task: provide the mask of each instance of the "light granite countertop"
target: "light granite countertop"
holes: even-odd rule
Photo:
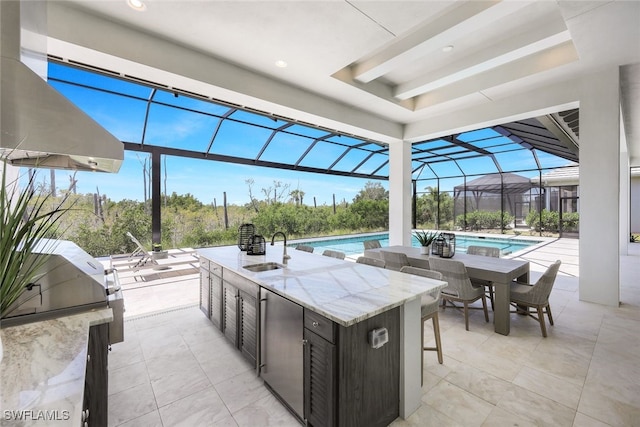
[[[3,348],[3,358],[0,364],[0,425],[5,426],[77,426],[81,423],[89,328],[91,326],[109,322],[113,320],[112,308],[103,308],[63,317],[0,329]]]
[[[316,254],[286,248],[291,258],[285,268],[261,272],[253,272],[242,267],[252,264],[271,262],[282,264],[283,245],[272,246],[267,245],[266,255],[252,256],[242,251],[236,246],[205,248],[197,250],[198,254],[223,267],[229,269],[267,289],[318,313],[343,326],[349,326],[401,305],[429,293],[437,293],[446,286],[446,282],[435,280]]]

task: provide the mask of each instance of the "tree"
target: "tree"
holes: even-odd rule
[[[353,200],[355,202],[362,200],[388,200],[389,194],[387,190],[378,182],[368,181],[363,189],[358,193]]]
[[[245,182],[248,186],[248,191],[251,205],[257,214],[259,211],[259,203],[257,199],[253,196],[252,188],[255,183],[254,179],[250,178],[245,180]]]
[[[301,190],[297,189],[295,190],[290,191],[291,202],[292,200],[297,207],[303,203],[303,198],[305,194],[305,192]]]
[[[425,188],[426,192],[417,197],[416,202],[416,220],[418,224],[429,227],[435,227],[443,224],[453,219],[453,200],[449,192],[442,192],[436,187],[429,186]],[[440,224],[436,224],[439,219]]]

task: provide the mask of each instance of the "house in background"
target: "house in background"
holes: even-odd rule
[[[579,200],[580,190],[579,186],[580,176],[578,165],[572,165],[563,168],[559,168],[531,179],[532,187],[538,187],[542,182],[543,193],[543,200],[541,203],[542,208],[553,212],[568,213],[579,212],[580,205]],[[633,233],[640,233],[640,168],[631,168],[629,184],[630,210],[629,208],[630,230]]]

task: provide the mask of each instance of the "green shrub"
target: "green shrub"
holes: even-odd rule
[[[541,227],[540,218],[541,216],[539,211],[530,211],[525,220],[529,227],[538,231],[557,232],[559,229],[559,212],[555,211],[548,211],[547,209],[543,209],[542,214],[542,225]]]
[[[501,211],[473,211],[471,212],[467,212],[466,217],[466,223],[464,214],[458,215],[456,219],[456,225],[464,229],[468,229],[476,231],[484,229],[494,229],[509,228],[514,219],[514,217],[509,213],[505,211],[501,218]]]

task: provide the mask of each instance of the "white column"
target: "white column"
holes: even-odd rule
[[[610,67],[605,70],[583,78],[581,83],[580,106],[580,235],[579,300],[614,306],[618,306],[620,297],[619,281],[620,191],[620,160],[619,71],[618,67]]]
[[[421,298],[417,298],[406,302],[401,308],[401,331],[400,388],[399,414],[401,418],[406,419],[410,416],[420,407],[422,394],[421,381],[422,383],[421,359],[423,356],[422,344],[420,335],[421,331]]]
[[[389,144],[389,151],[390,164],[389,173],[389,245],[411,245],[411,204],[412,194],[411,171],[411,144],[407,142]]]

